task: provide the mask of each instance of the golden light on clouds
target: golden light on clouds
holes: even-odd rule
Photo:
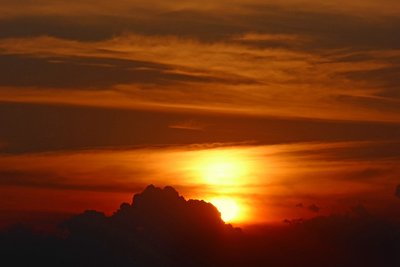
[[[215,198],[210,200],[211,203],[219,210],[221,214],[221,218],[226,222],[232,222],[238,220],[240,220],[242,215],[244,214],[241,214],[242,209],[241,211],[240,207],[235,200],[231,198],[219,197],[220,198]]]
[[[0,86],[0,100],[5,101],[44,103],[122,108],[134,108],[168,110],[172,109],[237,114],[292,116],[310,118],[378,121],[398,121],[398,101],[385,97],[378,97],[379,93],[386,90],[379,81],[357,79],[354,75],[396,68],[387,58],[398,57],[398,50],[372,51],[365,52],[365,59],[357,61],[342,59],[357,57],[357,53],[350,51],[331,55],[328,59],[325,54],[311,53],[307,50],[289,49],[284,45],[280,47],[255,47],[248,44],[254,42],[282,42],[287,45],[303,43],[309,45],[315,40],[311,37],[297,34],[263,34],[254,32],[234,35],[226,41],[204,42],[188,37],[166,36],[151,36],[134,33],[127,33],[104,40],[89,42],[83,42],[46,36],[0,39],[0,47],[4,56],[17,55],[22,56],[29,54],[28,60],[35,60],[56,69],[65,65],[84,66],[98,69],[117,69],[121,72],[132,72],[126,78],[116,74],[105,75],[111,80],[103,84],[97,78],[92,83],[102,90],[78,90],[67,83],[61,83],[66,87],[54,88],[52,83],[38,91],[35,86],[25,86],[15,90],[11,85]],[[144,74],[152,76],[151,82],[138,79]],[[380,102],[384,103],[385,109],[375,108]],[[133,68],[126,69],[126,63],[133,64]],[[71,57],[83,61],[71,62]],[[141,68],[134,66],[146,62]],[[305,104],[305,99],[314,105]],[[342,112],[351,108],[352,112]],[[195,90],[185,90],[189,87]]]
[[[400,0],[285,0],[169,0],[115,0],[0,0],[0,231],[5,219],[20,224],[35,218],[49,219],[84,212],[84,223],[98,220],[101,231],[109,227],[111,235],[100,234],[98,238],[124,237],[121,243],[141,252],[155,264],[178,251],[168,249],[159,254],[152,246],[176,244],[186,246],[187,236],[197,252],[204,248],[206,253],[184,255],[180,263],[190,265],[188,260],[199,259],[199,264],[212,263],[202,256],[211,255],[221,264],[242,266],[262,258],[244,235],[228,240],[245,244],[245,250],[233,243],[216,253],[208,253],[220,248],[220,235],[211,231],[221,229],[221,219],[232,226],[265,231],[259,224],[294,225],[300,231],[299,240],[306,236],[297,224],[318,217],[324,217],[303,225],[307,228],[314,225],[320,230],[324,220],[329,233],[332,227],[329,218],[342,223],[336,215],[343,214],[346,220],[356,217],[354,230],[363,219],[375,224],[374,216],[399,222],[400,176]],[[277,232],[267,227],[273,238],[256,239],[256,243],[275,253]],[[240,248],[239,252],[249,252],[250,258],[240,256],[244,264],[234,261],[229,252]],[[218,238],[195,242],[191,242],[204,231]],[[307,248],[289,233],[283,237],[293,241],[296,249]],[[310,259],[315,260],[315,242],[306,242],[310,247]],[[141,238],[148,236],[151,242],[130,242],[137,235]],[[333,227],[348,236],[347,227]],[[148,257],[147,251],[153,252],[158,257]],[[136,262],[142,262],[140,258],[128,257]],[[142,199],[134,197],[145,191]],[[113,217],[104,218],[98,211]],[[63,225],[74,225],[74,219]],[[264,257],[269,263],[278,262]],[[152,242],[160,236],[161,242]]]
[[[191,176],[196,177],[197,183],[208,189],[202,197],[213,204],[221,213],[222,219],[227,222],[242,222],[251,219],[248,213],[250,209],[244,200],[246,198],[246,194],[250,192],[247,186],[253,184],[260,176],[254,173],[255,165],[259,165],[260,162],[254,158],[254,152],[249,149],[235,147],[237,148],[226,148],[208,149],[194,152],[190,157],[192,161],[189,164],[190,168],[188,169],[186,174],[190,173]]]
[[[185,199],[202,199],[215,205],[221,213],[223,220],[235,224],[242,224],[264,222],[279,222],[288,216],[307,217],[315,215],[306,208],[296,208],[296,204],[303,203],[305,207],[315,203],[322,207],[320,214],[342,208],[341,199],[355,195],[364,196],[372,201],[383,196],[396,200],[390,193],[394,185],[391,176],[386,176],[383,187],[377,188],[375,183],[384,181],[381,175],[389,174],[385,170],[398,170],[398,163],[388,160],[371,163],[367,156],[366,161],[350,159],[346,161],[331,160],[327,163],[326,156],[346,154],[355,149],[365,149],[374,144],[349,142],[325,144],[310,143],[264,146],[196,147],[173,147],[146,149],[85,151],[73,153],[44,153],[13,156],[1,155],[0,167],[12,178],[2,180],[3,193],[9,188],[24,187],[20,195],[10,196],[8,202],[14,201],[16,206],[39,208],[39,201],[46,201],[47,197],[43,190],[58,192],[89,192],[93,195],[109,194],[112,198],[99,199],[95,205],[90,199],[66,207],[66,198],[58,198],[51,204],[67,211],[94,208],[111,213],[123,201],[129,201],[133,192],[138,192],[150,183],[159,186],[173,185]],[[370,175],[369,179],[359,179],[366,173]],[[365,171],[366,165],[370,168]]]

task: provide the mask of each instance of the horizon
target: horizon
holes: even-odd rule
[[[95,255],[104,253],[104,265],[149,265],[192,266],[189,257],[180,258],[170,250],[185,251],[179,240],[198,239],[199,250],[191,250],[194,266],[217,266],[226,260],[229,249],[238,253],[244,251],[243,259],[237,261],[246,265],[293,266],[296,258],[303,266],[312,260],[313,250],[320,252],[313,263],[329,267],[359,266],[356,259],[364,252],[372,257],[366,264],[392,267],[398,247],[392,242],[388,229],[397,237],[400,217],[400,0],[334,0],[327,2],[312,0],[173,0],[169,1],[153,0],[37,0],[0,0],[0,239],[18,243],[18,230],[24,242],[37,242],[61,257],[49,259],[66,266],[100,264]],[[140,193],[151,184],[161,188],[170,186],[187,200],[204,200],[217,208],[221,216],[202,202],[181,203],[175,214],[183,226],[179,229],[154,207],[142,210],[131,204],[132,196]],[[205,226],[210,226],[221,239],[198,235],[204,228],[190,217],[200,218],[201,210]],[[234,227],[247,228],[254,236],[236,236],[220,219]],[[90,244],[87,255],[70,249],[71,244],[84,252],[86,247],[74,243],[81,239]],[[107,243],[107,237],[119,244],[116,248],[95,246],[96,242]],[[49,229],[51,242],[30,228]],[[161,225],[146,217],[155,215],[172,225]],[[72,221],[66,232],[60,231],[59,224]],[[85,221],[95,229],[102,228],[98,233],[86,228]],[[148,220],[152,229],[145,229],[141,222]],[[167,234],[168,230],[177,232],[176,240]],[[366,235],[364,243],[357,229],[362,229]],[[331,264],[323,260],[328,258],[338,260]],[[349,253],[338,248],[338,244],[349,249]],[[262,235],[275,241],[263,242]],[[321,240],[325,234],[329,237],[326,244]],[[223,253],[214,259],[220,246]],[[28,229],[14,230],[24,224]],[[288,248],[280,253],[278,246]],[[218,245],[205,246],[212,241]],[[142,247],[135,239],[143,240]],[[137,227],[129,234],[129,227]]]

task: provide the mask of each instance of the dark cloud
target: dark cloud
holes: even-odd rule
[[[76,214],[69,212],[45,211],[31,211],[23,210],[25,211],[15,210],[8,210],[0,209],[0,231],[9,227],[13,225],[17,222],[23,223],[24,226],[47,232],[50,230],[54,230],[57,231],[57,226],[59,223],[68,219]]]
[[[274,33],[281,33],[302,35],[311,37],[314,41],[303,48],[304,43],[300,43],[302,49],[310,50],[319,48],[350,47],[357,48],[358,52],[362,49],[376,48],[380,49],[397,48],[400,46],[400,39],[396,33],[396,25],[400,24],[399,18],[394,16],[378,17],[372,21],[368,16],[364,17],[347,14],[338,12],[308,9],[306,8],[301,9],[288,7],[266,6],[253,6],[250,12],[252,16],[247,25],[254,31]]]
[[[180,11],[166,12],[155,14],[146,12],[140,16],[83,16],[78,17],[72,16],[41,16],[19,17],[0,20],[0,38],[15,37],[26,37],[39,36],[43,35],[82,41],[94,41],[105,40],[124,33],[129,32],[146,35],[177,35],[182,37],[193,38],[204,41],[218,41],[226,38],[227,36],[244,32],[244,29],[237,23],[231,23],[235,21],[227,21],[220,15],[187,10]],[[131,12],[135,14],[136,10]]]
[[[234,235],[238,231],[223,222],[217,209],[209,203],[197,200],[186,200],[171,187],[159,188],[148,186],[143,192],[134,196],[132,204],[124,203],[111,217],[107,217],[102,213],[94,211],[88,211],[69,220],[64,223],[70,233],[70,239],[83,241],[92,247],[99,243],[104,245],[100,248],[112,253],[105,258],[122,257],[132,264],[136,263],[142,266],[160,266],[166,264],[173,266],[200,266],[207,263],[213,256],[212,252],[219,246],[222,239],[227,235]],[[118,251],[114,251],[112,244],[119,244]],[[98,260],[89,255],[88,260]],[[110,241],[109,245],[103,244],[106,240]]]
[[[20,153],[46,151],[75,150],[93,148],[102,148],[106,147],[117,148],[128,148],[134,146],[176,144],[189,144],[214,140],[225,141],[221,137],[213,138],[201,131],[179,131],[168,127],[171,121],[186,120],[188,115],[164,112],[131,110],[103,109],[83,107],[75,107],[2,103],[0,107],[0,122],[4,127],[0,133],[0,139],[10,143],[7,147],[2,147],[2,151],[8,153]]]
[[[364,81],[373,82],[372,86],[382,86],[391,88],[395,87],[398,88],[399,83],[400,79],[399,76],[400,70],[400,66],[396,65],[397,66],[393,66],[369,70],[355,71],[349,72],[345,74],[345,77],[356,80],[360,81]]]
[[[378,88],[381,90],[375,95],[390,98],[400,98],[400,86],[399,88],[400,80],[400,65],[398,63],[388,67],[380,68],[371,70],[353,71],[341,74],[345,77],[359,82],[367,83],[369,87],[374,88]],[[397,102],[390,103],[389,101],[383,101],[380,106],[378,102],[380,99],[375,99],[375,106],[374,103],[374,99],[364,99],[364,101],[369,100],[368,106],[369,106],[383,110],[391,107],[395,107],[391,109],[399,110],[400,104]],[[390,107],[385,107],[385,105]]]
[[[384,96],[382,95],[392,92],[392,89],[385,87],[381,87],[375,95],[379,97],[370,96],[359,96],[343,95],[339,95],[335,96],[335,100],[337,100],[343,103],[347,103],[353,106],[356,106],[364,108],[373,109],[378,111],[387,112],[390,114],[396,114],[400,109],[400,103],[395,99],[383,98],[378,95]],[[396,98],[396,92],[393,92],[392,98]]]
[[[304,203],[299,203],[294,206],[297,208],[301,208],[301,209],[305,208],[310,211],[316,213],[318,213],[320,211],[320,207],[315,204],[311,204],[305,207],[303,204]],[[291,220],[285,219],[284,222],[289,224],[293,224],[298,221],[296,220]],[[303,221],[303,219],[298,219],[299,221]]]
[[[367,61],[371,60],[378,59],[377,57],[370,54],[363,52],[365,53],[360,52],[356,52],[349,55],[340,55],[330,62],[330,63],[339,62],[360,62]]]
[[[372,215],[365,216],[365,207],[359,206],[350,214],[321,216],[310,219],[287,220],[288,224],[284,226],[249,226],[242,232],[221,221],[219,212],[211,204],[197,200],[185,200],[172,187],[158,188],[149,185],[142,193],[135,195],[131,204],[123,203],[113,215],[107,216],[101,212],[90,210],[66,220],[61,224],[63,231],[59,233],[43,234],[31,230],[21,225],[12,227],[0,233],[0,246],[2,253],[2,261],[14,266],[34,265],[49,266],[122,266],[267,266],[275,267],[282,266],[323,266],[336,267],[365,266],[369,267],[382,266],[396,266],[400,263],[398,256],[399,250],[400,224]]]
[[[60,190],[77,190],[103,192],[130,192],[135,191],[143,185],[139,183],[132,182],[122,183],[115,182],[111,183],[105,183],[97,182],[92,180],[92,183],[88,182],[84,183],[75,177],[71,177],[59,175],[51,171],[45,172],[10,170],[11,171],[4,170],[0,170],[0,186],[14,186],[38,188],[44,188]],[[139,171],[133,172],[131,171],[129,175],[140,175]]]
[[[330,146],[322,147],[318,149],[308,148],[294,152],[284,152],[281,154],[289,157],[294,156],[313,156],[328,161],[342,161],[363,160],[367,161],[376,160],[398,160],[400,157],[399,151],[400,145],[398,138],[388,141],[383,140],[374,142],[369,142],[349,143],[348,145],[336,146]],[[345,178],[350,179],[372,178],[384,175],[388,175],[392,173],[393,169],[385,167],[379,168],[367,168],[369,167],[358,170],[348,172]],[[379,129],[378,125],[375,126],[371,125],[365,128],[366,131],[370,127]]]
[[[305,7],[301,9],[289,6],[265,5],[243,5],[240,13],[227,10],[221,13],[217,10],[204,12],[193,9],[176,10],[168,12],[155,12],[148,10],[140,10],[141,14],[137,15],[138,10],[132,10],[132,16],[117,16],[113,15],[101,16],[96,15],[80,16],[45,16],[16,17],[0,20],[0,37],[27,37],[45,35],[69,39],[85,41],[94,41],[107,39],[123,33],[130,32],[146,35],[172,35],[200,40],[206,42],[224,41],[231,40],[231,37],[250,32],[254,32],[270,34],[295,34],[309,37],[314,41],[310,43],[296,42],[246,42],[247,45],[262,47],[283,47],[298,48],[309,51],[322,48],[349,47],[368,49],[372,48],[377,49],[399,48],[400,42],[397,31],[400,25],[400,19],[395,16],[366,17],[337,12],[320,10]]]
[[[88,17],[82,17],[42,16],[23,16],[25,17],[7,18],[0,19],[0,38],[21,37],[32,37],[45,35],[57,37],[65,39],[85,41],[95,41],[104,40],[121,33],[125,28],[117,26],[121,23],[114,24],[111,17],[99,17],[95,19]]]
[[[86,57],[42,57],[38,58],[20,55],[0,55],[0,86],[32,87],[43,88],[57,88],[80,89],[109,89],[112,85],[127,84],[163,85],[186,82],[217,82],[222,80],[216,77],[205,75],[200,76],[175,73],[174,67],[162,64],[143,61],[106,58]]]
[[[115,264],[122,266],[207,266],[219,256],[215,253],[225,245],[221,242],[227,238],[235,238],[241,231],[223,222],[217,209],[209,203],[197,200],[186,200],[171,187],[159,188],[148,186],[143,192],[134,196],[132,204],[123,203],[115,213],[109,217],[100,212],[89,210],[62,223],[62,227],[68,234],[64,240],[59,240],[55,237],[44,240],[35,237],[33,233],[17,229],[17,234],[24,240],[36,240],[39,244],[55,245],[55,254],[51,253],[40,261],[47,266],[49,258],[64,263],[60,266],[109,266]],[[23,243],[11,243],[6,251],[7,257],[14,252],[14,248],[22,245],[21,253],[26,253]],[[19,264],[39,260],[37,256],[24,258],[20,257],[12,260]],[[22,241],[14,236],[12,242]],[[44,249],[42,253],[49,253]],[[37,248],[33,248],[34,254]],[[1,241],[8,238],[3,237]],[[1,245],[6,244],[0,241]]]
[[[353,172],[348,175],[346,175],[345,179],[350,180],[364,180],[377,178],[381,177],[382,178],[386,176],[390,175],[394,173],[394,170],[390,168],[366,168],[366,169],[358,171]]]
[[[320,207],[315,204],[312,204],[308,206],[307,209],[312,212],[318,213],[320,211]]]
[[[228,116],[215,114],[211,115],[206,114],[147,111],[93,108],[87,107],[46,105],[2,102],[0,106],[0,122],[2,126],[0,133],[0,139],[8,145],[0,148],[3,153],[18,153],[52,151],[85,149],[111,147],[127,147],[148,145],[187,144],[224,142],[239,142],[252,140],[259,144],[270,144],[294,142],[323,141],[386,140],[397,140],[400,135],[400,125],[394,124],[351,122],[289,119],[268,117],[264,118],[244,116]],[[385,157],[399,158],[398,142],[369,143],[355,149],[344,147],[303,151],[308,155],[318,155],[332,160],[362,158],[375,159]],[[183,121],[201,121],[205,126],[202,131],[184,131],[170,127],[172,122],[181,122]],[[282,134],[296,132],[292,135]]]

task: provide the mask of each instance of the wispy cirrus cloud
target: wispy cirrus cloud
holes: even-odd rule
[[[335,61],[336,55],[327,63],[323,55],[313,54],[285,49],[254,49],[241,44],[215,43],[209,44],[191,40],[172,37],[152,37],[129,35],[102,42],[88,43],[43,37],[23,39],[6,39],[0,42],[5,57],[16,66],[21,66],[18,61],[31,62],[31,75],[24,75],[24,79],[16,78],[17,74],[7,75],[3,85],[14,85],[25,86],[26,93],[22,95],[3,87],[0,97],[4,100],[47,102],[77,103],[91,105],[118,107],[136,106],[141,104],[157,106],[202,109],[220,109],[230,112],[237,111],[255,114],[327,118],[396,121],[398,109],[382,110],[367,102],[343,102],[337,96],[368,97],[383,106],[387,105],[392,99],[373,97],[387,90],[394,90],[383,86],[367,87],[361,82],[344,73],[373,71],[391,64],[383,58],[377,59],[377,52],[372,53],[374,57],[358,62]],[[101,88],[107,92],[91,93],[91,97],[85,97],[85,92],[68,93],[67,97],[59,89],[56,94],[48,91],[59,86],[69,89],[80,89]],[[23,67],[20,74],[30,71],[29,67]],[[58,75],[46,76],[47,70]],[[41,87],[41,90],[32,91],[31,87]],[[351,114],[342,110],[352,108]],[[146,52],[148,46],[152,47],[151,53]],[[23,44],[15,47],[14,42]],[[290,109],[281,108],[290,105]],[[51,50],[43,48],[52,46]]]
[[[330,4],[317,1],[288,1],[282,4],[275,1],[236,1],[232,2],[220,1],[194,1],[148,2],[137,1],[95,2],[88,1],[42,1],[38,4],[28,1],[5,1],[0,10],[0,43],[2,58],[12,69],[3,66],[2,88],[0,98],[5,101],[34,102],[83,105],[119,108],[136,107],[169,108],[219,111],[257,115],[292,116],[344,120],[398,121],[397,77],[400,42],[397,32],[400,21],[397,16],[398,2],[387,0],[384,6],[374,0],[352,2],[337,0]],[[83,92],[90,88],[102,89],[102,92]],[[14,91],[14,86],[24,91],[23,95]],[[17,9],[14,5],[24,5],[25,9]]]
[[[62,0],[2,0],[0,9],[0,209],[51,209],[70,212],[77,209],[104,206],[111,212],[129,192],[150,183],[175,185],[187,197],[215,197],[224,186],[214,185],[204,178],[207,160],[216,155],[224,159],[238,155],[237,165],[248,164],[246,175],[235,180],[243,191],[226,192],[241,201],[254,218],[267,221],[285,218],[314,216],[317,211],[323,216],[363,202],[373,212],[398,218],[398,203],[392,192],[398,184],[399,171],[400,106],[398,89],[400,64],[400,2],[396,0],[337,0],[326,2],[314,0],[216,0],[173,1],[91,0],[72,1]],[[296,203],[304,203],[304,209],[295,209]]]
[[[200,122],[197,122],[193,120],[187,120],[185,121],[180,121],[171,123],[168,127],[173,129],[192,130],[199,131],[204,130],[205,126],[206,125]]]
[[[196,83],[212,83],[223,82],[223,78],[219,77],[213,77],[208,74],[197,74],[175,70],[173,66],[169,66],[164,64],[136,60],[88,57],[33,57],[18,55],[4,55],[0,57],[0,86],[17,87],[56,88],[62,88],[86,90],[97,89],[107,89],[120,84],[138,84],[150,86],[161,86],[171,84],[187,83],[191,82]]]

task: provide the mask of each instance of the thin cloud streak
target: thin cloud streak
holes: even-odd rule
[[[179,108],[224,110],[229,113],[242,112],[261,115],[296,116],[332,119],[386,121],[398,121],[398,109],[382,110],[367,102],[342,102],[338,96],[360,97],[373,96],[385,90],[379,87],[365,88],[362,83],[348,78],[342,74],[358,71],[369,71],[389,65],[376,59],[357,63],[351,62],[325,63],[321,55],[281,49],[254,49],[242,45],[221,43],[207,44],[192,40],[169,37],[152,37],[129,35],[103,42],[91,43],[81,43],[45,37],[22,39],[12,39],[0,41],[0,46],[6,54],[20,54],[21,59],[26,53],[50,60],[55,57],[67,64],[72,55],[83,62],[90,63],[89,58],[103,58],[105,63],[114,62],[144,62],[149,65],[162,66],[162,71],[138,69],[141,73],[145,72],[149,73],[149,83],[135,84],[135,77],[120,80],[121,72],[116,76],[103,67],[107,83],[94,83],[93,86],[102,87],[102,92],[85,92],[86,83],[68,86],[75,91],[79,87],[83,87],[83,92],[65,92],[58,90],[54,92],[51,83],[43,87],[42,83],[36,85],[41,89],[35,91],[27,87],[19,89],[26,91],[23,96],[10,87],[1,88],[0,99],[7,101],[77,104],[125,108],[135,106],[143,106]],[[374,98],[381,106],[385,106],[390,99]],[[148,45],[152,47],[152,53],[146,53]],[[59,79],[59,83],[68,80],[66,76]],[[311,106],[303,102],[306,97],[309,103],[315,103]],[[15,42],[20,42],[23,46],[14,46]],[[51,52],[42,48],[51,46]],[[291,106],[286,110],[281,106]],[[342,111],[352,109],[351,113]],[[254,68],[255,61],[260,63]]]
[[[388,217],[398,218],[398,201],[392,192],[399,182],[400,96],[398,88],[400,65],[400,3],[395,0],[335,0],[328,3],[315,0],[257,0],[131,1],[3,0],[0,9],[0,126],[0,195],[4,200],[2,209],[22,209],[33,200],[32,209],[38,209],[58,192],[64,196],[80,194],[81,201],[86,202],[85,192],[102,203],[145,184],[172,185],[190,197],[211,198],[222,194],[237,199],[241,205],[248,207],[249,217],[267,221],[314,216],[307,208],[311,206],[323,216],[350,206],[359,207],[366,205],[370,211]],[[88,206],[79,203],[68,206],[68,198],[59,202],[65,212]],[[232,181],[215,175],[222,169],[238,176]],[[294,209],[297,203],[304,203],[304,209]],[[103,200],[98,197],[100,191],[106,195]]]
[[[283,3],[272,1],[196,1],[149,2],[135,1],[95,2],[87,0],[78,2],[70,1],[41,1],[40,6],[30,1],[18,1],[26,6],[23,10],[15,8],[15,2],[6,1],[2,7],[3,17],[0,21],[1,37],[0,41],[1,55],[14,69],[10,76],[5,66],[0,99],[5,101],[97,106],[112,108],[147,108],[154,109],[207,110],[258,115],[289,116],[325,119],[399,122],[398,94],[396,90],[400,41],[397,31],[399,24],[397,2],[386,0],[386,6],[375,0],[350,2],[339,0],[329,4],[316,1],[287,1]],[[103,92],[83,92],[95,88]]]
[[[367,146],[378,147],[386,144],[373,142],[369,143],[345,142],[341,143],[311,143],[265,146],[213,147],[209,149],[202,149],[184,146],[171,148],[153,148],[130,150],[104,150],[61,153],[50,153],[9,156],[1,155],[0,174],[0,182],[4,188],[14,187],[31,188],[37,190],[48,189],[60,191],[80,191],[112,193],[127,193],[131,189],[142,187],[150,183],[165,185],[173,184],[191,198],[202,197],[206,199],[214,197],[222,193],[239,199],[248,210],[249,218],[264,221],[278,221],[294,214],[308,217],[314,215],[306,210],[295,210],[295,204],[306,200],[324,207],[319,213],[327,214],[343,209],[342,202],[353,203],[360,201],[373,204],[372,211],[392,216],[393,210],[384,210],[385,205],[393,206],[393,201],[397,201],[393,194],[393,189],[397,185],[400,171],[397,163],[399,159],[379,154],[372,162],[370,157],[361,153],[356,157],[345,159],[342,155],[362,149]],[[224,191],[220,193],[220,188],[208,183],[202,175],[206,159],[212,159],[214,154],[217,160],[220,155],[228,155],[239,160],[248,167],[239,180],[240,184],[228,184],[224,186]],[[329,154],[334,154],[337,160],[329,159]],[[253,211],[251,207],[259,207]]]

